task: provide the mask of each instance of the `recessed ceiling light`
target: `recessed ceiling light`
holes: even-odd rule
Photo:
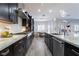
[[[67,13],[63,10],[58,11],[60,12],[61,17],[65,17]]]
[[[27,11],[23,9],[23,12]]]
[[[63,22],[67,23],[66,19],[65,21],[64,19]]]
[[[49,13],[52,13],[52,10],[50,8]]]
[[[56,18],[52,19],[55,21],[56,21]]]
[[[41,12],[41,9],[38,9],[38,12]]]

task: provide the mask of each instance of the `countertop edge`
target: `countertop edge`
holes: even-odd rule
[[[60,40],[70,44],[78,48],[79,48],[79,45],[74,43],[70,41],[65,40],[62,38],[56,36],[58,35],[55,35],[47,33],[48,34],[52,36],[52,37],[56,37],[56,38],[60,39]]]
[[[32,32],[29,32],[29,33],[22,35],[23,36],[18,39],[17,37],[15,41],[15,39],[6,39],[6,41],[2,43],[2,46],[0,43],[0,51],[1,51],[8,47],[16,42],[20,40],[24,37],[27,36],[29,36],[27,35],[31,33],[32,35]]]

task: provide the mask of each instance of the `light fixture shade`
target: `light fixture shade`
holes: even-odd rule
[[[63,10],[58,11],[60,12],[60,16],[63,17],[64,17],[68,14]]]
[[[52,19],[55,21],[56,21],[56,18]]]
[[[39,12],[41,12],[41,9],[36,10]]]
[[[52,10],[50,8],[49,13],[52,13]]]

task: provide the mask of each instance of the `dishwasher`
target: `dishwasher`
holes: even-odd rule
[[[53,37],[53,55],[56,56],[64,56],[64,42],[57,38]]]

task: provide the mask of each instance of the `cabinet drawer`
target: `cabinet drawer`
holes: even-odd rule
[[[0,56],[11,56],[12,54],[11,50],[8,48],[5,49],[1,51],[0,52]]]
[[[25,41],[21,40],[17,42],[13,45],[16,46],[23,44],[23,42]]]
[[[65,44],[65,55],[68,56],[79,56],[79,48],[76,47],[70,44],[66,43]]]

